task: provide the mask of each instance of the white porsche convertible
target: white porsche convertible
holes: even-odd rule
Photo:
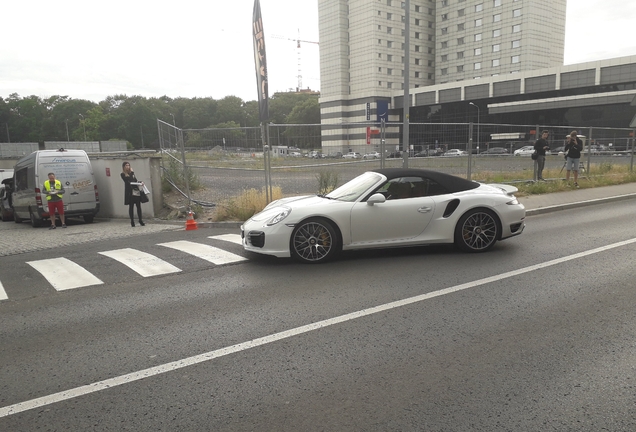
[[[451,243],[468,252],[482,252],[491,248],[497,241],[521,234],[525,226],[525,207],[514,197],[517,187],[501,184],[483,184],[447,174],[428,170],[392,168],[369,171],[355,178],[326,195],[316,195],[284,198],[273,202],[242,225],[241,232],[244,250],[279,257],[292,257],[305,263],[319,263],[327,261],[343,250],[413,246],[417,245]]]

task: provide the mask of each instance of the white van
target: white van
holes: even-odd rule
[[[14,167],[14,188],[12,196],[15,223],[29,219],[33,227],[42,226],[43,220],[49,219],[48,206],[46,200],[46,196],[41,193],[44,183],[48,178],[48,173],[54,173],[57,180],[61,181],[65,190],[63,198],[65,217],[83,217],[85,222],[91,223],[98,212],[100,207],[98,191],[90,161],[85,151],[81,150],[71,150],[61,149],[37,151],[20,159]]]

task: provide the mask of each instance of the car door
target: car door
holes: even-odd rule
[[[394,179],[383,186],[377,192],[384,194],[387,198],[386,202],[369,205],[365,202],[358,202],[351,209],[351,234],[352,244],[367,245],[386,243],[403,243],[420,235],[425,229],[434,215],[435,203],[430,196],[417,196],[417,184],[423,179],[412,177]],[[398,193],[394,194],[395,189]]]

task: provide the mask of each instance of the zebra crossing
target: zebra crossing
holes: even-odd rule
[[[104,282],[80,265],[64,257],[59,257],[25,262],[39,273],[57,291],[62,291],[91,286],[104,284]],[[174,265],[150,253],[131,248],[124,248],[98,252],[98,254],[114,260],[124,265],[144,278],[181,272],[182,270]],[[247,258],[214,246],[190,241],[181,240],[156,244],[159,246],[182,252],[217,265],[222,265],[246,261]],[[236,234],[226,234],[217,236],[208,236],[208,238],[225,242],[242,245],[241,236]],[[0,301],[9,299],[1,280],[0,282]]]

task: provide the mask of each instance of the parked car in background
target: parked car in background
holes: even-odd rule
[[[367,154],[363,155],[363,159],[379,159],[381,156],[379,152],[375,151],[374,152],[366,153]]]
[[[480,153],[480,154],[485,155],[509,155],[508,150],[502,147],[492,147],[488,149]]]
[[[330,152],[332,153],[328,153],[326,157],[329,158],[342,158],[343,156],[344,155],[340,152]]]
[[[466,156],[469,154],[467,152],[462,150],[456,149],[451,149],[449,150],[442,155],[445,157],[464,156]]]
[[[514,151],[514,156],[531,156],[534,151],[534,146],[525,146]]]
[[[393,152],[388,155],[387,157],[388,159],[395,158],[402,158],[402,152],[400,151],[396,151],[398,152]]]
[[[553,155],[558,155],[560,153],[564,152],[564,146],[560,146],[550,150],[550,153]]]
[[[312,151],[307,154],[307,157],[312,158],[320,158],[324,157],[322,153],[318,151]]]
[[[13,220],[12,198],[11,196],[13,189],[13,177],[9,177],[2,180],[0,184],[0,220],[4,222]]]
[[[350,159],[358,159],[362,157],[360,153],[356,152],[349,152],[345,154],[344,153],[343,158]]]
[[[300,157],[303,155],[300,152],[296,151],[291,151],[287,154],[291,157]]]

